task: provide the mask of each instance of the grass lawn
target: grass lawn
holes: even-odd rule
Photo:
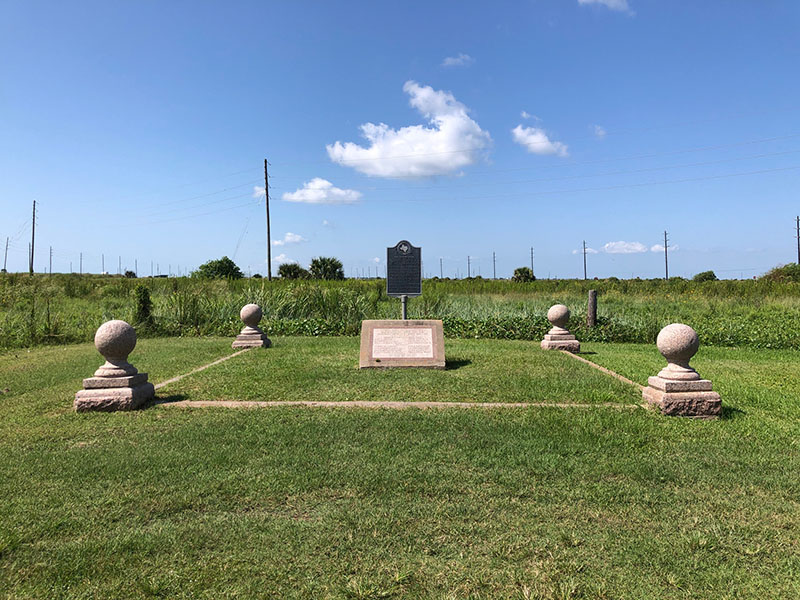
[[[646,410],[581,409],[391,410],[282,408],[261,410],[151,408],[133,413],[75,414],[68,409],[81,380],[100,363],[91,345],[0,354],[0,415],[0,597],[61,598],[676,598],[800,598],[800,417],[800,385],[795,352],[703,348],[696,364],[722,394],[727,418],[714,422],[665,418]],[[357,340],[280,340],[260,358],[251,351],[162,390],[192,398],[264,398],[257,385],[274,388],[269,399],[309,396],[376,398],[428,395],[438,400],[460,400],[542,388],[579,402],[593,397],[586,388],[598,373],[559,353],[531,353],[532,360],[521,360],[529,346],[516,342],[446,340],[448,357],[460,361],[452,371],[418,373],[424,383],[413,389],[413,373],[357,372]],[[142,340],[131,360],[157,382],[230,352],[228,339]],[[652,346],[586,344],[587,357],[641,382],[664,364]],[[286,373],[293,352],[308,367]],[[557,380],[577,378],[586,383],[570,389]],[[621,390],[619,402],[630,402],[637,394]],[[348,378],[345,386],[331,380],[339,373]],[[491,386],[469,381],[475,379],[493,377]]]
[[[615,402],[631,404],[641,402],[641,395],[633,388],[557,352],[541,350],[537,343],[519,341],[446,339],[447,370],[358,369],[359,338],[278,337],[273,339],[273,348],[253,351],[161,389],[159,396],[191,400],[253,400],[278,401],[297,400],[330,401],[354,400],[500,402],[537,402],[582,403]]]

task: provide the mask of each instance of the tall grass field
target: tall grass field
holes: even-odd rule
[[[683,280],[549,280],[521,283],[504,280],[426,280],[422,296],[409,301],[409,318],[442,319],[447,337],[539,340],[549,327],[545,312],[554,303],[564,303],[572,310],[571,329],[583,341],[652,343],[661,327],[673,322],[687,322],[699,332],[703,345],[790,349],[800,349],[800,283],[761,280],[692,282]],[[399,318],[399,301],[385,295],[385,280],[299,281],[164,279],[132,279],[92,275],[35,275],[7,274],[0,277],[0,349],[90,341],[100,323],[116,317],[136,325],[140,337],[235,335],[242,325],[237,316],[242,305],[253,301],[264,308],[264,328],[276,335],[357,336],[362,319]],[[588,329],[585,324],[587,290],[599,291],[598,326]],[[152,306],[144,317],[140,308],[144,288]]]

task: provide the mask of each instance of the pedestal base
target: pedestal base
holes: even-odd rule
[[[130,410],[135,410],[154,397],[154,385],[146,382],[132,387],[96,387],[79,391],[75,396],[74,407],[77,412],[99,411],[108,412]],[[146,381],[146,374],[142,374]]]
[[[271,346],[271,342],[265,333],[261,333],[259,334],[239,334],[236,339],[232,344],[232,349],[252,348],[257,347],[268,348]]]
[[[720,394],[712,391],[711,381],[702,379],[690,381],[667,380],[657,376],[653,376],[648,378],[648,387],[644,388],[642,393],[643,397],[650,405],[658,408],[663,415],[708,419],[714,419],[719,417],[722,411]]]
[[[574,353],[580,352],[580,344],[572,334],[546,334],[543,341],[541,343],[541,348],[545,350],[565,350]]]

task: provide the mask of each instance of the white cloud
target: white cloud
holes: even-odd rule
[[[317,177],[308,182],[304,183],[303,187],[298,189],[294,192],[283,194],[282,199],[285,201],[315,204],[353,204],[358,202],[362,195],[361,192],[350,189],[343,189],[335,187],[330,181]]]
[[[381,262],[380,258],[376,257],[375,256],[372,260],[373,262],[377,264]]]
[[[563,157],[568,156],[568,146],[560,142],[550,140],[546,132],[542,129],[534,127],[524,127],[520,124],[512,130],[512,137],[515,142],[523,146],[531,153],[543,155],[549,155],[554,154]]]
[[[525,119],[529,119],[533,116],[531,114],[524,110],[520,113],[521,118]]]
[[[264,197],[265,195],[265,187],[263,186],[254,186],[253,198],[257,198]]]
[[[289,258],[285,253],[282,253],[272,258],[272,261],[279,264],[288,263],[298,263],[298,261]]]
[[[604,6],[612,10],[623,12],[631,12],[629,5],[627,0],[578,0],[579,5],[583,5],[596,4]]]
[[[463,53],[459,53],[457,57],[446,57],[442,62],[441,66],[445,67],[464,66],[469,66],[476,61],[475,59],[468,55]]]
[[[600,252],[599,251],[590,247],[586,247],[586,253],[589,254],[597,254]],[[573,256],[574,255],[581,254],[583,253],[583,249],[577,249],[572,251]]]
[[[402,88],[410,97],[409,103],[428,120],[430,126],[415,125],[392,129],[386,124],[366,123],[360,126],[361,133],[369,143],[369,148],[350,142],[342,143],[338,141],[326,147],[330,159],[338,164],[349,166],[366,175],[380,177],[425,177],[452,173],[461,168],[475,163],[491,143],[491,136],[468,116],[468,109],[448,92],[435,90],[429,86],[421,86],[413,81],[407,81]]]
[[[283,246],[289,244],[299,243],[307,240],[300,235],[291,232],[287,232],[282,240],[275,240],[271,243],[275,246]]]
[[[601,139],[605,137],[607,133],[605,129],[602,126],[598,125],[594,125],[593,128],[594,134],[597,138]]]
[[[651,245],[650,251],[653,252],[664,252],[664,245],[662,244],[656,244],[652,246]],[[670,251],[676,251],[679,249],[678,245],[670,245],[666,248]]]
[[[608,242],[603,247],[603,251],[610,254],[627,254],[647,252],[647,248],[644,244],[637,242],[615,241],[617,242]]]
[[[331,223],[326,219],[322,221],[322,225],[326,227],[331,226]]]

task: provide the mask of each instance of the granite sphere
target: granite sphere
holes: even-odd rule
[[[240,312],[240,318],[248,327],[257,327],[263,315],[262,310],[259,305],[251,303],[244,306]]]
[[[673,323],[663,328],[658,335],[656,342],[659,352],[671,363],[687,366],[690,359],[695,355],[699,348],[699,338],[694,329],[687,325],[678,323]]]
[[[555,326],[565,328],[571,313],[567,306],[560,304],[554,305],[548,310],[547,315],[548,320]]]
[[[97,349],[102,356],[108,360],[126,360],[128,356],[136,346],[137,339],[135,330],[131,325],[124,321],[120,320],[111,320],[101,325],[96,332],[94,340]]]

